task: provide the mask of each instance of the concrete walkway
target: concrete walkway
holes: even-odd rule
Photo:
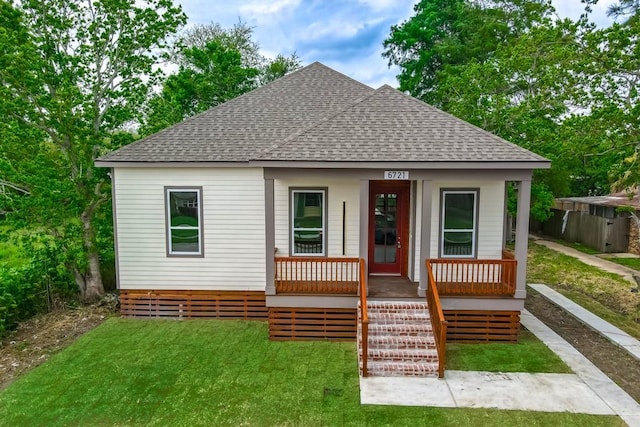
[[[446,371],[444,379],[395,377],[376,377],[360,378],[361,404],[417,406],[491,408],[510,410],[516,409],[551,412],[567,412],[606,415],[619,415],[629,426],[640,426],[640,405],[572,346],[531,314],[524,309],[521,320],[522,324],[550,348],[573,370],[576,374],[537,374]]]
[[[560,252],[578,259],[584,263],[621,276],[632,284],[638,286],[632,276],[637,271],[621,265],[607,260],[597,256],[587,254],[570,247],[554,242],[543,239],[533,235],[529,236],[534,239],[535,243],[546,246],[550,249]]]
[[[608,377],[566,341],[527,311],[523,309],[521,322],[563,360],[576,374],[542,374],[445,371],[445,379],[394,377],[378,377],[360,378],[361,404],[415,406],[456,407],[512,409],[552,412],[566,412],[605,415],[618,415],[630,426],[640,426],[640,405]],[[640,361],[640,342],[587,310],[544,285],[529,285],[546,298],[563,308],[581,321],[629,352]],[[537,243],[576,258],[585,263],[622,276],[635,286],[634,270],[592,255],[586,254],[566,246],[534,237]]]
[[[559,306],[585,324],[625,350],[636,359],[640,361],[640,342],[625,332],[599,317],[547,286],[542,284],[529,284],[529,286],[551,302]]]
[[[630,396],[592,363],[565,340],[526,310],[522,310],[521,323],[542,341],[564,361],[590,389],[630,426],[640,426],[640,405]],[[595,404],[596,399],[592,402]]]

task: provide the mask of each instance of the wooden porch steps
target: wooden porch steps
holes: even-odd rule
[[[368,376],[405,376],[438,377],[438,357],[429,314],[426,303],[404,302],[368,301],[367,308],[369,321],[368,358]],[[362,343],[361,324],[359,320],[357,333],[357,341],[360,373],[362,373]],[[359,305],[358,312],[359,319],[361,315]]]

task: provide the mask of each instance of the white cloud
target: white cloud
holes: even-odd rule
[[[271,15],[282,12],[285,9],[295,9],[299,4],[301,0],[278,0],[274,1],[262,1],[245,4],[239,7],[239,12],[251,16]]]
[[[578,19],[583,12],[584,14],[584,4],[577,0],[553,0],[552,3],[556,10],[559,16],[563,18],[566,17],[573,19]],[[597,4],[592,6],[593,11],[590,18],[593,22],[602,27],[610,25],[614,20],[606,16],[606,12],[609,6],[614,3],[615,0],[600,0]]]
[[[358,3],[362,4],[367,6],[375,11],[379,11],[391,8],[392,7],[397,7],[398,2],[395,0],[358,0]]]
[[[334,39],[342,39],[356,36],[359,32],[368,27],[376,25],[382,22],[383,18],[373,19],[373,20],[357,22],[350,20],[335,19],[329,22],[323,21],[314,22],[305,28],[304,33],[300,35],[299,40],[305,40],[305,41],[321,39],[327,37]]]
[[[263,54],[273,57],[280,53],[286,55],[296,52],[305,64],[319,61],[373,87],[378,87],[385,83],[397,87],[395,76],[400,72],[396,66],[389,69],[386,58],[382,57],[382,42],[389,34],[389,26],[405,21],[414,14],[413,9],[418,0],[225,0],[221,1],[201,0],[174,0],[183,5],[191,23],[205,23],[216,22],[225,27],[230,27],[240,20],[255,28],[253,38],[260,46]],[[580,0],[552,0],[560,16],[575,19],[583,12],[584,7]],[[615,0],[601,0],[593,8],[592,20],[602,27],[613,21],[606,17],[606,9]]]

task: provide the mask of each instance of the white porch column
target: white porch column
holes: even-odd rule
[[[369,197],[370,199],[369,190],[369,180],[363,178],[360,182],[359,219],[360,224],[359,231],[359,257],[365,260],[366,272],[368,275],[369,266],[368,262],[369,244]],[[369,282],[367,279],[367,296],[368,294],[368,286]]]
[[[510,233],[511,231],[510,226],[508,209],[509,187],[509,182],[505,181],[504,194],[503,211],[503,237],[502,248],[505,249],[510,237]]]
[[[274,179],[265,179],[265,240],[266,282],[265,295],[276,295],[275,284],[275,222],[274,199]]]
[[[526,280],[527,260],[528,246],[529,224],[530,198],[531,194],[531,178],[524,180],[518,182],[517,219],[516,225],[515,248],[515,258],[517,261],[516,287],[515,298],[524,298],[526,295]]]
[[[428,274],[426,268],[425,260],[431,257],[430,249],[431,243],[431,229],[432,207],[433,181],[429,180],[423,180],[422,183],[421,218],[420,216],[421,230],[419,264],[419,282],[418,295],[425,298],[428,281]]]

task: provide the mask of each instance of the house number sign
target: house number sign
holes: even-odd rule
[[[384,179],[387,180],[408,180],[409,178],[409,172],[407,171],[385,171],[384,174]]]

